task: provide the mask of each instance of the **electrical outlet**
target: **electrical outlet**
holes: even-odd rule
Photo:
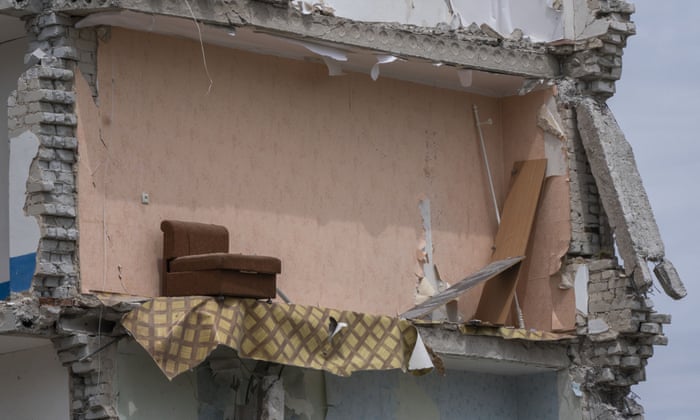
[[[145,205],[149,204],[150,202],[150,198],[149,193],[145,192],[142,192],[141,197],[141,203]]]

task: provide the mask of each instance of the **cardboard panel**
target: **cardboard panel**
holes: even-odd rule
[[[514,181],[505,202],[491,260],[496,261],[511,257],[525,255],[537,208],[546,170],[546,159],[528,161],[515,165]],[[494,278],[486,284],[475,315],[476,319],[497,324],[505,324],[512,303],[518,276],[523,267],[519,266],[515,269],[509,270],[501,275]]]

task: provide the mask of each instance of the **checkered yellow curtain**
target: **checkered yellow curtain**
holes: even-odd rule
[[[377,316],[310,306],[267,302],[235,298],[217,299],[210,297],[160,297],[144,303],[124,317],[122,324],[149,353],[169,379],[200,364],[217,345],[224,345],[235,349],[241,357],[327,371],[345,377],[358,370],[406,369],[417,340],[417,331],[410,322],[386,316]],[[329,340],[329,317],[348,324]]]

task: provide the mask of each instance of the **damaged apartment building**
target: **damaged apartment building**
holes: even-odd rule
[[[8,142],[1,150],[2,237],[0,243],[0,359],[3,419],[50,419],[592,419],[643,418],[643,408],[629,390],[642,380],[655,346],[668,344],[662,328],[672,317],[655,311],[649,295],[655,283],[676,300],[687,292],[668,258],[628,143],[606,103],[621,75],[623,48],[635,29],[632,4],[619,0],[324,0],[0,0],[0,53],[1,131]]]

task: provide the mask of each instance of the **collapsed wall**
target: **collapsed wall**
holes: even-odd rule
[[[79,293],[77,201],[77,131],[76,100],[73,87],[76,71],[81,70],[96,94],[96,35],[93,29],[78,30],[73,27],[75,19],[48,11],[25,18],[26,31],[30,39],[26,60],[30,67],[19,77],[17,90],[12,93],[8,101],[10,141],[19,145],[17,149],[32,149],[26,184],[25,214],[35,218],[39,226],[38,248],[36,254],[36,263],[29,297],[16,298],[5,307],[3,330],[53,337],[60,361],[69,368],[72,418],[118,418],[114,409],[115,395],[111,388],[112,374],[110,355],[114,350],[100,348],[108,338],[102,336],[109,331],[90,328],[90,324],[101,323],[103,314],[90,313],[88,308],[97,305],[93,300],[89,305],[77,298]],[[87,315],[77,321],[65,323],[69,313]],[[98,350],[102,353],[97,357],[91,357]],[[73,325],[64,329],[64,323]]]
[[[663,334],[663,324],[671,323],[670,315],[656,313],[648,295],[652,281],[647,261],[656,263],[657,278],[668,295],[676,299],[685,296],[685,290],[672,265],[665,257],[661,239],[629,145],[604,101],[615,93],[614,82],[621,77],[622,54],[627,38],[636,32],[630,18],[635,6],[623,1],[600,1],[593,11],[606,28],[603,34],[585,40],[585,46],[579,43],[554,48],[561,54],[565,77],[559,80],[557,97],[560,113],[566,127],[570,169],[572,213],[572,240],[567,260],[569,271],[578,273],[576,281],[586,281],[587,299],[577,318],[578,342],[570,346],[571,366],[570,373],[574,382],[581,385],[583,417],[596,419],[643,418],[643,409],[631,392],[631,386],[645,380],[645,367],[655,345],[666,345],[668,341]],[[616,260],[614,245],[619,249],[623,265]]]
[[[36,156],[30,165],[26,200],[24,208],[26,214],[35,217],[39,225],[39,240],[32,289],[37,296],[63,298],[77,295],[79,288],[77,261],[77,244],[78,236],[76,206],[76,176],[75,169],[77,142],[75,135],[77,120],[74,110],[75,98],[72,88],[75,64],[80,60],[78,49],[73,45],[77,44],[77,32],[71,28],[73,20],[53,13],[40,15],[26,21],[27,32],[31,38],[27,60],[34,64],[20,77],[17,90],[10,96],[9,105],[11,142],[36,142]]]
[[[596,17],[608,25],[603,34],[586,40],[548,47],[550,52],[559,57],[565,75],[557,80],[558,108],[567,140],[571,191],[572,242],[563,269],[573,271],[584,264],[587,268],[587,304],[577,321],[579,339],[569,346],[571,379],[582,387],[583,418],[642,418],[643,410],[630,393],[631,386],[645,379],[644,369],[655,345],[666,345],[662,325],[670,323],[670,315],[655,313],[648,294],[651,278],[646,261],[657,262],[657,276],[671,297],[681,298],[686,292],[666,256],[652,216],[639,230],[628,223],[626,197],[632,195],[632,205],[650,215],[651,211],[635,170],[616,180],[606,175],[615,170],[611,155],[605,152],[605,143],[627,148],[624,138],[603,102],[614,93],[614,83],[621,75],[621,57],[626,38],[635,32],[629,17],[634,8],[624,1],[597,1]],[[96,327],[54,328],[50,322],[37,323],[45,334],[48,329],[56,337],[55,345],[61,359],[72,371],[72,409],[75,418],[116,418],[115,391],[111,386],[114,358],[113,350],[103,349],[102,313],[94,310],[100,303],[82,306],[71,300],[79,291],[76,161],[77,150],[74,81],[76,68],[80,68],[97,97],[95,64],[96,36],[92,29],[75,30],[73,19],[49,11],[27,19],[27,31],[33,39],[30,45],[30,59],[37,61],[22,76],[9,102],[11,111],[10,128],[13,141],[36,141],[38,153],[31,165],[27,189],[26,213],[37,218],[40,229],[33,292],[48,307],[56,307],[55,316],[65,318],[67,313]],[[540,51],[529,46],[517,62],[543,63],[539,69],[547,77],[552,77]],[[494,40],[487,40],[473,60],[479,60],[482,52],[488,56],[477,65],[482,66],[498,54],[492,49]],[[280,23],[278,6],[264,20],[268,26]],[[421,54],[410,41],[397,50]],[[613,242],[620,247],[623,266],[614,258]],[[362,43],[372,24],[363,23],[356,27],[363,29]],[[317,15],[313,31],[323,30],[324,24]],[[633,155],[627,154],[621,164],[633,164]],[[457,46],[470,43],[461,37],[455,37]],[[293,30],[304,32],[298,24]],[[91,357],[99,351],[100,359]]]

